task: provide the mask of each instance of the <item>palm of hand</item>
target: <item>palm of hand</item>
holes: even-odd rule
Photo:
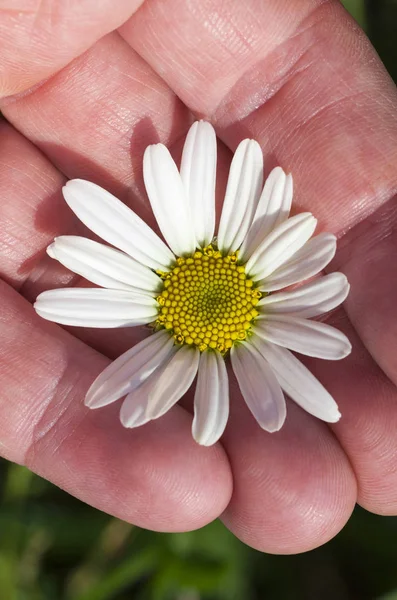
[[[222,514],[226,525],[249,545],[271,552],[298,552],[324,543],[344,525],[356,501],[375,513],[394,514],[397,506],[396,442],[397,404],[395,289],[396,212],[393,197],[397,185],[396,150],[397,127],[393,115],[396,92],[370,48],[339,5],[312,0],[296,3],[250,1],[246,3],[209,1],[195,7],[184,0],[174,0],[166,6],[159,0],[148,0],[132,18],[135,2],[105,3],[95,22],[96,2],[76,2],[78,28],[54,5],[49,36],[49,14],[22,14],[17,30],[12,15],[0,9],[0,45],[4,58],[0,107],[8,121],[1,122],[0,177],[2,333],[0,382],[1,448],[5,458],[23,463],[85,501],[140,526],[161,530],[182,530],[201,526]],[[268,436],[259,429],[234,389],[231,419],[221,445],[206,450],[191,440],[189,413],[179,405],[161,419],[132,432],[121,429],[114,406],[91,413],[81,402],[88,385],[108,361],[140,338],[142,331],[63,330],[36,317],[29,302],[42,290],[74,282],[71,274],[52,263],[43,251],[54,236],[74,232],[78,226],[59,194],[65,178],[82,177],[103,185],[150,220],[142,186],[141,161],[145,145],[158,141],[174,147],[176,154],[194,113],[213,121],[224,144],[219,150],[224,182],[231,151],[243,137],[253,137],[263,145],[268,169],[277,163],[294,174],[298,208],[313,211],[324,228],[341,237],[334,267],[346,273],[353,288],[345,308],[330,318],[353,341],[353,355],[341,363],[312,362],[311,367],[337,400],[344,418],[331,429],[290,403],[286,425],[280,433]],[[1,33],[7,29],[21,36],[17,45]],[[41,81],[28,94],[9,96]],[[33,50],[28,50],[24,28],[29,28]]]

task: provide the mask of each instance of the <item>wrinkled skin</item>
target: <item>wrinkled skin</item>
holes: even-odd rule
[[[0,328],[0,451],[7,459],[22,463],[89,504],[143,527],[161,531],[181,531],[200,527],[220,516],[235,535],[254,548],[273,553],[298,553],[325,543],[346,524],[356,501],[371,512],[387,515],[397,514],[397,260],[397,153],[396,90],[367,39],[336,0],[204,0],[196,3],[190,0],[85,0],[26,2],[0,3],[0,108],[5,119],[0,122]],[[67,178],[83,177],[107,188],[153,223],[142,183],[142,154],[147,144],[160,141],[170,146],[177,158],[189,124],[197,117],[211,120],[219,136],[219,195],[221,199],[231,153],[243,137],[257,138],[263,148],[267,172],[278,164],[295,175],[295,211],[310,210],[319,218],[320,229],[334,232],[339,238],[338,253],[329,270],[342,270],[351,282],[351,293],[344,307],[327,319],[346,333],[353,343],[353,354],[342,362],[306,361],[337,400],[344,418],[331,428],[289,402],[287,422],[281,432],[267,435],[255,424],[232,382],[231,418],[221,443],[211,448],[198,447],[191,438],[190,399],[157,421],[135,430],[124,430],[118,422],[118,405],[91,412],[83,406],[84,394],[97,373],[114,357],[148,333],[144,328],[113,331],[66,329],[39,319],[30,302],[44,289],[74,284],[79,280],[45,255],[45,248],[57,234],[86,233],[62,201],[61,186]]]

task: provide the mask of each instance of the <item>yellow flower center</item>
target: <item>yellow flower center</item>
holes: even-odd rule
[[[247,276],[244,266],[238,265],[236,253],[224,256],[211,245],[186,258],[178,258],[176,266],[168,273],[158,272],[164,282],[164,289],[157,299],[160,306],[158,318],[155,323],[156,328],[165,327],[173,336],[177,343],[195,345],[201,352],[209,348],[216,349],[223,353],[227,352],[235,342],[245,339],[258,312],[254,308],[262,295]]]

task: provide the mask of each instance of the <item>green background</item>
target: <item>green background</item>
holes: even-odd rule
[[[287,557],[266,555],[250,549],[236,539],[218,521],[199,531],[182,534],[159,534],[142,530],[107,516],[87,506],[21,467],[0,461],[0,600],[290,600],[397,600],[397,518],[375,517],[358,508],[349,523],[337,537],[320,549],[300,555]],[[367,31],[391,74],[397,81],[397,0],[346,0],[344,4]]]

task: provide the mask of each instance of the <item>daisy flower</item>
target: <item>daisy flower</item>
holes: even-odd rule
[[[71,270],[100,287],[55,289],[40,294],[35,303],[36,312],[44,318],[65,325],[106,328],[149,325],[151,334],[108,366],[91,385],[84,401],[89,408],[100,408],[124,397],[119,417],[124,427],[137,427],[162,416],[185,394],[197,377],[194,399],[193,437],[201,445],[211,445],[219,439],[225,429],[229,412],[229,389],[226,362],[229,358],[243,398],[261,428],[269,432],[279,431],[286,417],[285,393],[309,413],[327,422],[336,422],[340,417],[337,404],[321,384],[291,351],[328,360],[342,359],[350,353],[351,346],[345,335],[327,324],[309,319],[331,310],[343,302],[349,291],[348,281],[342,273],[333,273],[313,279],[332,259],[336,250],[336,237],[330,233],[321,233],[313,237],[317,222],[309,211],[289,217],[293,192],[292,178],[279,167],[272,170],[263,187],[263,158],[259,143],[247,138],[240,143],[233,157],[217,233],[215,212],[216,138],[213,128],[208,122],[195,122],[187,134],[179,171],[166,147],[161,144],[149,146],[145,151],[143,165],[144,181],[152,209],[165,242],[140,218],[119,200],[94,183],[78,179],[69,181],[63,189],[64,200],[82,222],[111,246],[76,236],[60,236],[48,247],[48,254]]]

